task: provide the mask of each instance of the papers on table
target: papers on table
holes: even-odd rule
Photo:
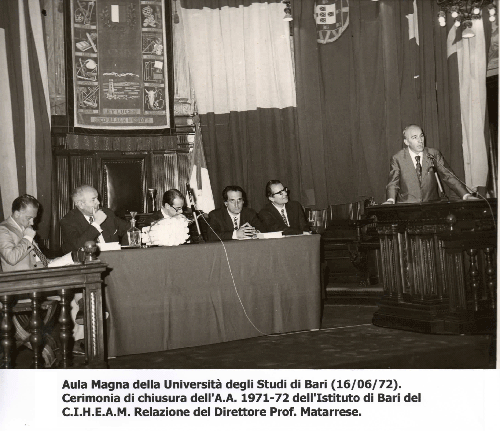
[[[57,258],[56,258],[49,262],[48,267],[60,267],[74,264],[72,257],[71,252],[61,257]]]
[[[121,246],[119,242],[106,242],[104,243],[97,243],[97,245],[100,251],[106,251],[117,250],[121,250]]]
[[[260,239],[261,239],[282,238],[283,236],[282,231],[277,231],[279,232],[257,233],[257,238]]]

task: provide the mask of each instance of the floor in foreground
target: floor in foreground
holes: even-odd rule
[[[478,369],[495,368],[494,338],[487,335],[433,335],[383,328],[372,325],[371,320],[377,306],[369,304],[339,304],[335,298],[331,298],[325,303],[321,330],[266,336],[211,345],[113,358],[108,360],[109,368],[116,369],[236,369],[280,368],[303,369],[431,369],[435,368],[458,369]],[[19,353],[16,363],[16,368],[29,368],[31,352],[26,349]],[[75,357],[74,368],[84,367],[82,357]]]

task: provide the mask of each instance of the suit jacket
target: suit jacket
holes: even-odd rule
[[[422,166],[422,180],[419,184],[417,173],[409,152],[408,148],[404,148],[394,155],[391,159],[391,167],[388,184],[386,188],[387,199],[391,198],[395,200],[395,203],[411,203],[426,202],[440,199],[438,187],[434,172],[431,168],[432,163],[427,154],[433,155],[435,161],[435,165],[442,182],[448,185],[452,191],[458,195],[460,199],[469,191],[450,173],[443,157],[438,150],[431,148],[424,148],[421,162]]]
[[[88,222],[84,215],[78,208],[74,208],[63,217],[60,222],[62,234],[62,250],[64,254],[75,251],[84,246],[85,241],[96,241],[100,234],[98,230]],[[130,227],[130,223],[117,217],[112,210],[106,208],[101,209],[107,214],[106,220],[101,224],[102,234],[105,242],[117,242],[123,237],[127,237],[126,232]]]
[[[12,218],[10,217],[0,224],[0,258],[1,266],[4,272],[35,269],[36,267],[43,268],[43,266],[40,262],[36,263],[36,255],[33,251],[33,246],[30,241],[23,237],[23,233]]]
[[[305,217],[302,205],[296,201],[290,201],[285,204],[285,208],[290,226],[288,227],[285,223],[280,212],[273,204],[270,200],[261,210],[259,213],[259,217],[267,232],[283,231],[283,235],[292,235],[301,234],[305,231],[310,232],[310,227]]]
[[[210,226],[207,226],[207,241],[217,241],[219,240],[212,230],[213,229],[222,240],[231,240],[234,230],[234,225],[229,215],[226,206],[216,209],[210,212],[208,221]],[[262,226],[256,212],[252,208],[243,207],[243,208],[240,214],[240,226],[241,226],[248,222],[252,226],[256,228],[257,230],[262,231]],[[211,225],[212,229],[209,229]]]

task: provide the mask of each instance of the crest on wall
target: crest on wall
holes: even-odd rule
[[[325,43],[333,42],[339,38],[348,26],[349,22],[349,0],[322,0],[316,2],[315,5],[314,15],[317,27],[318,43],[327,44]]]

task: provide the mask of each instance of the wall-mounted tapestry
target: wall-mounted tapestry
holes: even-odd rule
[[[165,5],[163,0],[71,0],[71,13],[74,108],[74,126],[97,129],[155,129],[170,128],[169,96],[168,89],[168,67],[166,49]]]

